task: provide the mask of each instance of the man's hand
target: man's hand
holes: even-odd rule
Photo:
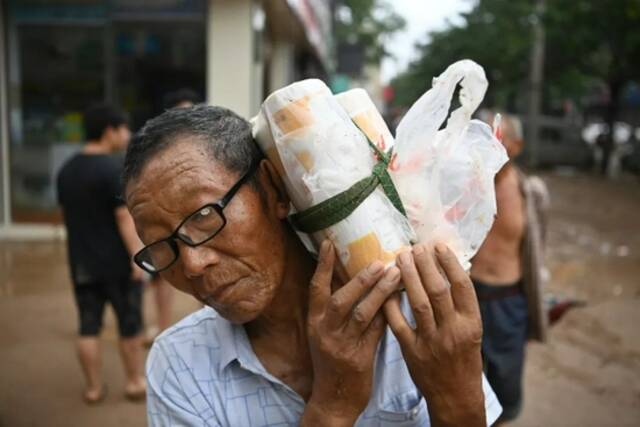
[[[432,426],[486,426],[482,382],[482,365],[481,352],[482,326],[478,303],[472,283],[452,252],[444,244],[439,244],[434,248],[419,244],[414,246],[412,252],[404,252],[398,256],[397,262],[416,322],[415,330],[408,324],[401,311],[398,294],[384,304],[384,312],[391,328],[398,339],[406,362],[414,382],[427,400]]]
[[[386,299],[395,291],[400,279],[400,271],[394,266],[385,271],[382,262],[374,262],[345,285],[332,294],[331,287],[334,266],[335,250],[328,240],[321,245],[318,265],[309,289],[308,336],[313,367],[314,378],[311,397],[303,414],[302,425],[320,426],[325,425],[337,426],[346,425],[352,426],[369,401],[372,387],[374,358],[378,344],[386,326],[381,308]]]

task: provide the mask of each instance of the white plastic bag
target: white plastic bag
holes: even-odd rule
[[[396,156],[391,168],[391,175],[401,196],[411,224],[421,242],[444,242],[455,252],[463,267],[470,268],[469,261],[478,249],[492,225],[496,212],[494,177],[508,159],[504,147],[494,136],[491,129],[486,123],[470,119],[483,98],[487,88],[487,81],[482,67],[470,60],[463,60],[453,64],[433,81],[433,87],[416,102],[398,125],[395,143]],[[459,83],[461,87],[459,94],[460,107],[452,112],[444,129],[439,130],[447,117],[455,89]]]

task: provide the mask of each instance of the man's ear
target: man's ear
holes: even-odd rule
[[[266,158],[261,160],[258,172],[258,177],[268,209],[273,209],[279,219],[284,219],[288,216],[290,209],[290,199],[288,195],[283,181],[273,164]]]

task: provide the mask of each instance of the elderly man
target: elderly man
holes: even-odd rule
[[[398,257],[397,266],[386,269],[376,261],[346,284],[338,283],[333,274],[335,255],[331,242],[322,243],[317,261],[306,251],[288,222],[289,200],[280,177],[252,140],[249,123],[230,111],[219,107],[198,106],[168,111],[147,123],[128,148],[124,173],[125,197],[141,238],[147,246],[136,255],[135,262],[149,272],[157,272],[176,288],[191,295],[207,306],[168,329],[155,341],[147,362],[148,392],[148,418],[151,425],[245,426],[258,425],[351,426],[483,426],[496,420],[502,408],[483,377],[480,348],[482,332],[479,310],[471,282],[447,247],[418,245]],[[400,280],[405,284],[406,296],[396,293]]]
[[[517,169],[512,160],[523,150],[522,125],[516,116],[505,115],[502,122],[502,141],[511,160],[505,164],[496,177],[497,216],[492,228],[473,260],[471,274],[479,300],[482,317],[484,334],[482,349],[486,374],[504,409],[501,421],[508,421],[517,417],[522,407],[522,378],[527,337],[544,341],[546,330],[546,316],[542,308],[541,286],[542,252],[544,233],[544,211],[549,203],[545,184],[537,177],[528,178]]]

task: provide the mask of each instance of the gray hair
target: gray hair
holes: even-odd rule
[[[504,114],[503,119],[504,123],[508,125],[510,129],[511,135],[514,139],[520,140],[522,141],[524,139],[522,123],[520,119],[517,115],[509,114]]]
[[[219,161],[230,171],[237,172],[241,174],[248,170],[252,163],[261,159],[263,155],[253,139],[249,122],[230,110],[225,108],[201,104],[186,108],[173,108],[146,122],[142,129],[134,136],[127,150],[125,158],[122,178],[124,189],[130,182],[138,177],[144,167],[155,155],[184,138],[191,138],[195,141],[202,143],[213,160]],[[259,189],[255,176],[248,182],[253,184],[254,188]]]

